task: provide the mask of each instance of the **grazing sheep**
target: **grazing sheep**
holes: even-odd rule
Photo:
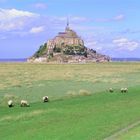
[[[121,88],[121,93],[125,92],[124,91],[124,88]]]
[[[30,106],[28,102],[25,100],[21,100],[21,102],[20,106],[23,107],[29,107]]]
[[[127,88],[121,88],[121,93],[125,93],[129,91],[128,90]]]
[[[8,101],[8,106],[11,107],[13,107],[13,101],[11,100]]]
[[[109,92],[111,93],[114,92],[113,88],[109,88]]]
[[[124,93],[128,92],[128,89],[126,88],[124,88]]]
[[[43,102],[48,102],[49,101],[48,96],[45,96],[41,99],[43,99]]]

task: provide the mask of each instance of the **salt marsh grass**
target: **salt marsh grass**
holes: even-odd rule
[[[9,63],[2,63],[0,66],[0,138],[3,140],[23,140],[27,139],[34,140],[42,140],[46,139],[51,140],[72,140],[101,140],[115,133],[133,123],[139,121],[140,115],[140,86],[139,88],[140,80],[139,76],[140,74],[140,63],[111,63],[79,64],[67,64],[63,65],[59,64],[45,64]],[[30,103],[30,107],[26,108],[20,108],[20,102],[22,99],[26,100]],[[15,104],[13,108],[8,108],[7,103],[9,99],[13,100]],[[132,135],[140,129],[138,127],[128,134],[124,134],[126,139],[127,137]],[[121,94],[120,89],[122,87],[128,87],[128,93],[124,94]],[[49,96],[49,103],[42,103],[42,96]],[[108,90],[111,86],[114,90],[111,94]]]

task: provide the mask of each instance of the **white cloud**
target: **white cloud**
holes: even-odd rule
[[[33,19],[38,17],[40,15],[26,11],[19,10],[15,9],[1,9],[0,7],[0,31],[6,31],[19,30],[23,29],[26,26],[28,26],[30,20],[31,21]]]
[[[0,7],[0,32],[3,32],[3,35],[6,34],[6,36],[17,35],[19,34],[21,37],[23,33],[23,36],[30,34],[33,34],[45,31],[49,32],[53,32],[55,30],[56,32],[64,29],[67,22],[67,17],[59,17],[45,16],[34,13],[28,11],[24,11],[15,9],[1,9]],[[81,21],[85,22],[88,20],[84,17],[76,16],[72,16],[68,19],[70,19],[70,26],[74,25],[78,25],[78,23],[83,22]]]
[[[122,20],[126,17],[122,14],[115,16],[113,19],[117,21],[118,21]]]
[[[93,21],[97,22],[105,22],[118,21],[124,20],[125,16],[124,14],[120,14],[113,17],[107,18],[98,18]]]
[[[19,10],[15,9],[1,9],[0,7],[0,21],[7,20],[5,21],[10,20],[15,18],[28,17],[35,17],[39,15],[37,14],[26,11]]]
[[[46,9],[47,8],[47,4],[45,3],[36,3],[32,6],[39,9]]]
[[[97,41],[95,40],[93,35],[89,35],[87,36],[83,36],[84,38],[85,46],[89,48],[95,48],[96,44],[97,46]]]
[[[25,25],[26,19],[19,19],[21,20],[16,20],[5,22],[1,22],[0,25],[0,31],[6,31],[19,30],[23,29],[26,24]]]
[[[127,38],[118,38],[120,39],[115,39],[114,38],[113,43],[119,47],[118,49],[120,50],[124,50],[133,51],[138,48],[140,44],[138,43],[140,42],[128,40]]]
[[[74,22],[75,21],[81,22],[85,22],[89,21],[89,19],[85,17],[73,16],[75,17],[70,18],[70,21]]]
[[[5,36],[0,36],[0,40],[4,40],[8,38]]]
[[[85,46],[88,48],[96,49],[95,48],[97,49],[97,41],[96,41],[92,39],[93,40],[88,40],[90,41],[85,40]]]
[[[58,23],[62,23],[63,22],[64,23],[65,22],[66,24],[67,20],[68,18],[69,20],[69,22],[71,23],[75,23],[79,22],[77,23],[81,22],[85,22],[89,21],[89,19],[85,17],[77,16],[71,16],[67,17],[50,17],[51,21],[57,22]]]
[[[44,31],[44,26],[39,26],[41,27],[35,27],[31,28],[29,32],[33,34],[39,33]]]

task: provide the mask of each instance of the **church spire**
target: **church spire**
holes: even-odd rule
[[[67,16],[67,27],[69,27],[69,18]]]
[[[67,32],[70,28],[69,27],[69,18],[67,16],[67,21],[66,30]]]

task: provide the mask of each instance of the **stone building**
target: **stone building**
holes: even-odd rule
[[[37,52],[30,58],[29,57],[28,62],[36,62],[38,63],[43,62],[52,63],[50,62],[57,63],[82,63],[101,62],[106,62],[110,61],[110,57],[108,56],[97,53],[96,50],[91,49],[87,48],[84,44],[84,41],[78,36],[76,32],[69,27],[69,23],[67,20],[67,24],[64,32],[59,32],[53,39],[49,40],[43,45],[41,45]]]
[[[68,21],[67,24],[67,25],[64,32],[59,32],[57,36],[55,37],[53,38],[55,39],[48,40],[47,45],[50,51],[55,47],[57,47],[61,48],[66,46],[67,45],[79,46],[83,46],[84,48],[84,41],[78,36],[76,32],[71,29],[70,30],[69,23]]]

